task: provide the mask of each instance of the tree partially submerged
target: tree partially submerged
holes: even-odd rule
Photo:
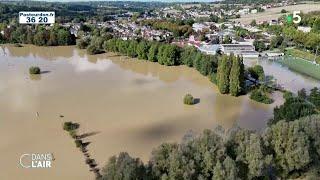
[[[238,56],[239,57],[232,58],[232,65],[230,73],[230,94],[233,96],[237,96],[244,92],[245,85],[244,84],[244,69],[243,58]]]
[[[230,93],[233,96],[237,96],[244,92],[245,88],[244,77],[244,66],[242,57],[237,56],[237,57],[232,54],[229,56],[224,55],[221,59],[220,59],[218,67],[216,79],[218,87],[221,93],[224,94]]]
[[[103,51],[98,48],[94,45],[89,45],[87,48],[87,50],[88,54],[93,55],[102,53]]]
[[[90,158],[90,154],[88,152],[87,146],[91,143],[89,142],[84,142],[82,139],[85,137],[82,135],[78,135],[78,131],[77,131],[80,126],[80,124],[76,123],[74,123],[70,121],[71,122],[64,122],[63,127],[64,130],[68,132],[69,132],[70,136],[74,139],[74,142],[76,146],[83,154],[86,160],[85,161],[87,165],[88,163],[90,170],[90,171],[94,173],[97,180],[101,180],[102,177],[100,173],[100,169],[98,168],[97,167],[96,161],[94,159]]]
[[[29,68],[29,74],[40,74],[41,73],[41,69],[40,68],[36,66],[33,66]]]
[[[250,99],[251,99],[258,102],[266,104],[270,104],[273,103],[273,100],[269,97],[267,93],[265,92],[260,88],[252,90],[251,94],[250,95]]]
[[[232,64],[231,65],[230,58],[227,57],[229,56],[224,55],[219,62],[217,72],[217,81],[218,87],[220,91],[220,93],[225,94],[229,93],[229,86],[230,81],[229,77]]]
[[[194,102],[194,98],[191,94],[187,94],[185,95],[183,100],[184,104],[188,105],[192,105],[196,102]]]
[[[72,131],[77,130],[80,126],[80,124],[71,122],[71,121],[67,122],[64,122],[63,127],[64,130],[67,131]]]

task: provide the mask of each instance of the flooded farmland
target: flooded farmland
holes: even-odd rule
[[[215,85],[195,70],[184,66],[172,67],[162,66],[158,64],[129,58],[110,53],[92,56],[87,55],[84,51],[71,47],[45,47],[27,46],[19,48],[7,45],[0,48],[0,138],[1,142],[0,147],[3,162],[0,167],[5,174],[0,173],[0,179],[36,179],[42,177],[49,179],[94,179],[85,164],[83,157],[68,134],[62,130],[62,122],[67,121],[72,121],[80,123],[80,131],[84,133],[94,133],[87,139],[91,142],[89,149],[92,157],[96,159],[100,168],[110,157],[124,150],[134,157],[139,156],[145,161],[149,158],[152,149],[164,142],[178,142],[190,129],[196,134],[208,128],[213,128],[219,125],[227,129],[237,126],[253,130],[262,130],[266,125],[267,120],[272,117],[272,110],[274,105],[265,105],[251,101],[246,95],[238,98],[219,94]],[[25,153],[52,153],[55,158],[52,169],[24,169],[19,166],[19,157]],[[195,97],[200,99],[199,103],[193,106],[185,106],[181,100],[186,93],[190,93]],[[29,75],[28,70],[30,66],[39,66],[43,72],[41,75]]]

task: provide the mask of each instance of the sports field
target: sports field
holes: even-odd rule
[[[316,65],[308,61],[300,58],[288,56],[279,61],[280,63],[288,67],[293,70],[298,72],[312,77],[316,79],[320,80],[320,65]]]
[[[305,51],[297,49],[286,49],[286,54],[296,57],[297,57],[310,61],[314,61],[315,57],[315,54]],[[316,58],[316,61],[319,65],[320,63],[320,59],[319,54]]]

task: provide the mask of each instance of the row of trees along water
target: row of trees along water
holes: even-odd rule
[[[94,173],[96,178],[97,179],[101,179],[102,177],[100,173],[100,169],[97,167],[98,165],[95,160],[96,159],[91,158],[91,155],[89,154],[88,145],[91,143],[89,142],[84,142],[84,138],[97,134],[97,132],[94,132],[81,134],[80,135],[78,130],[80,126],[80,124],[72,122],[64,122],[63,125],[63,130],[64,130],[69,133],[69,134],[74,140],[76,147],[82,152],[84,157],[85,157],[85,162],[89,167],[90,171]]]
[[[143,59],[169,66],[182,64],[193,67],[205,76],[209,76],[211,81],[217,84],[221,93],[225,94],[229,93],[234,96],[237,96],[245,93],[247,88],[244,85],[244,68],[242,58],[233,56],[206,55],[198,51],[196,48],[192,47],[181,48],[175,45],[156,42],[152,42],[141,40],[124,40],[112,38],[111,34],[107,33],[103,31],[94,31],[94,36],[91,38],[86,38],[78,40],[78,48],[87,48],[89,54],[97,54],[106,51],[111,51],[116,52],[135,58]],[[53,27],[39,26],[13,26],[4,28],[3,36],[0,33],[0,43],[14,43],[33,44],[41,46],[71,45],[75,44],[75,36],[69,32],[69,29],[55,24]],[[219,72],[219,62],[221,62],[221,67]],[[252,98],[256,100],[261,98]]]
[[[175,65],[186,65],[189,67],[193,67],[203,75],[205,76],[209,76],[210,80],[218,85],[221,93],[225,94],[229,93],[234,96],[236,96],[245,93],[244,72],[245,71],[242,58],[233,56],[221,55],[208,55],[199,51],[194,47],[188,47],[182,48],[175,45],[151,41],[137,40],[124,40],[115,38],[101,37],[94,37],[90,39],[81,39],[78,43],[78,47],[82,49],[87,48],[88,53],[91,54],[101,53],[107,51],[116,52],[134,58],[142,59],[154,62],[157,62],[162,65],[172,66]]]
[[[152,151],[151,157],[147,163],[143,163],[139,158],[134,158],[124,151],[117,156],[112,156],[103,168],[101,174],[103,179],[110,180],[108,179],[118,180],[122,179],[169,180],[198,179],[205,180],[209,179],[220,180],[257,179],[318,179],[320,175],[320,115],[318,114],[320,107],[320,90],[314,87],[309,94],[303,89],[299,91],[298,95],[288,92],[284,93],[285,103],[279,107],[274,108],[274,118],[270,121],[268,126],[264,131],[259,133],[239,128],[234,128],[226,132],[221,128],[217,128],[213,130],[206,130],[197,137],[191,132],[187,133],[183,138],[181,143],[164,143]]]

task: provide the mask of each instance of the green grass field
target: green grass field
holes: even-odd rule
[[[284,54],[288,55],[292,55],[292,56],[301,58],[309,61],[313,61],[315,56],[316,55],[309,52],[297,49],[286,49],[286,53]],[[319,65],[320,63],[320,56],[318,55],[317,59],[316,57],[316,61]]]
[[[320,80],[320,65],[318,65],[318,66],[306,60],[300,58],[287,56],[278,62],[288,67],[293,70],[306,75],[310,76],[319,80]]]

